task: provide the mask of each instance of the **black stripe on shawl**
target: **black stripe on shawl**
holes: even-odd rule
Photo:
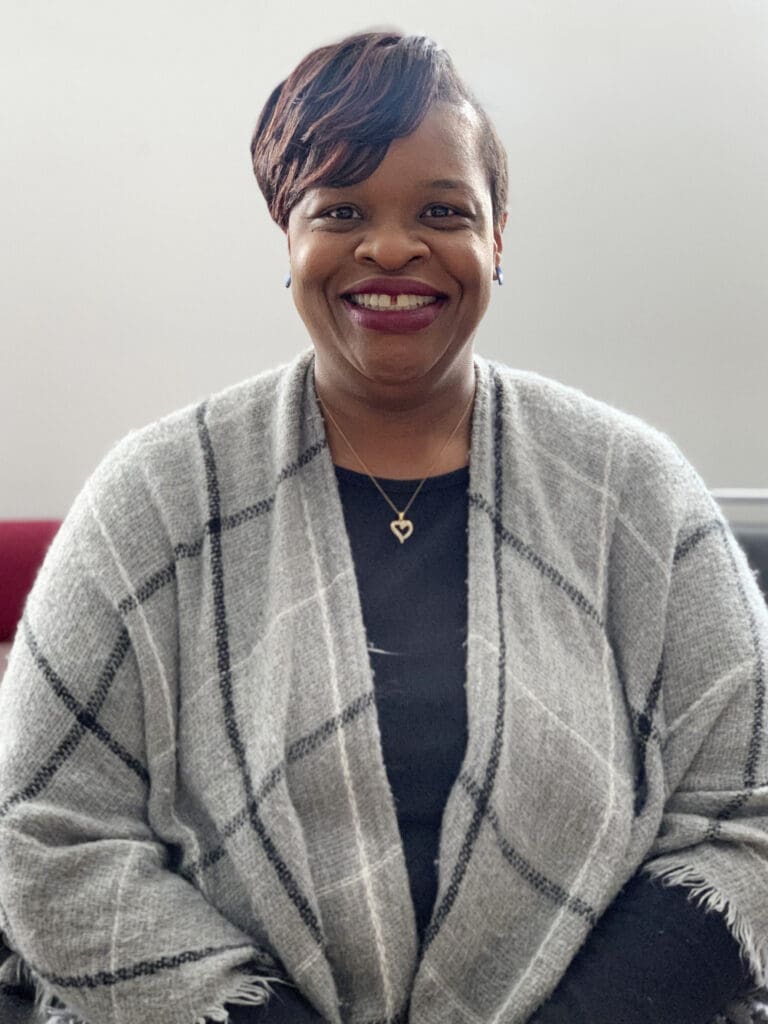
[[[422,956],[438,934],[455,903],[463,880],[466,874],[495,783],[503,742],[506,693],[506,644],[503,614],[503,585],[502,534],[497,528],[494,535],[494,567],[497,617],[499,633],[498,664],[498,687],[492,744],[483,782],[471,820],[452,872],[450,881],[444,895],[434,911],[424,935],[420,951]],[[495,399],[494,408],[494,500],[496,509],[503,509],[503,460],[504,440],[503,417],[503,385],[499,374],[493,370]]]
[[[205,536],[207,536],[207,527],[204,536],[191,543],[180,543],[174,546],[174,557],[176,562],[186,558],[194,558],[200,556],[204,546]]]
[[[0,818],[4,817],[16,804],[35,798],[43,791],[57,772],[77,748],[88,728],[79,720],[54,752],[40,767],[30,783],[22,790],[11,795],[0,807]],[[108,695],[117,673],[131,647],[131,642],[127,629],[122,629],[99,677],[97,685],[85,706],[84,713],[95,722]],[[148,772],[142,767],[148,782]]]
[[[149,775],[146,768],[101,725],[90,705],[83,706],[72,693],[41,652],[28,621],[24,617],[23,622],[25,640],[38,668],[55,694],[75,717],[81,726],[92,733],[101,742],[144,782],[149,785]],[[126,649],[113,651],[108,662],[96,693],[100,693],[100,687],[106,686],[107,690],[129,646],[128,636],[125,632],[118,641]],[[113,659],[117,664],[112,664]]]
[[[768,776],[762,781],[747,789],[742,793],[735,797],[719,811],[714,821],[710,823],[709,827],[705,836],[705,841],[717,840],[720,835],[723,822],[728,820],[750,801],[758,790],[764,790],[768,785]]]
[[[205,420],[206,402],[197,409],[198,436],[203,453],[208,494],[211,565],[219,686],[222,699],[226,733],[240,772],[246,794],[250,824],[260,841],[266,855],[287,895],[299,913],[301,919],[316,942],[321,945],[323,939],[320,924],[309,902],[301,890],[261,819],[250,773],[246,761],[244,748],[237,723],[232,690],[228,627],[225,598],[223,558],[221,535],[221,503],[216,465],[212,442]]]
[[[241,525],[272,511],[275,501],[275,496],[274,494],[225,518],[222,523],[222,530],[228,530],[235,529]]]
[[[118,610],[124,615],[135,609],[176,578],[176,566],[179,560],[201,556],[204,546],[205,538],[211,536],[213,522],[207,522],[203,536],[192,542],[186,543],[182,542],[174,546],[174,560],[161,568],[151,575],[131,594],[122,599],[118,605]],[[219,531],[229,531],[272,511],[277,495],[274,493],[265,498],[215,522],[215,528]],[[276,486],[293,476],[302,468],[311,462],[328,444],[324,439],[311,446],[292,463],[282,469],[276,479]]]
[[[144,603],[155,593],[171,582],[176,579],[176,563],[172,562],[156,572],[137,588],[135,593],[121,600],[118,604],[118,611],[123,616],[138,606]]]
[[[634,724],[635,753],[637,765],[634,783],[634,813],[636,818],[641,815],[647,800],[647,754],[648,742],[654,731],[653,718],[657,709],[662,687],[664,672],[663,652],[656,674],[649,690],[644,706],[643,711],[633,714]]]
[[[595,607],[576,586],[528,545],[504,527],[499,515],[497,502],[493,508],[481,494],[469,494],[469,503],[487,514],[494,526],[498,541],[502,540],[528,561],[546,578],[555,584],[573,601],[575,605],[602,628],[604,624],[602,618]]]
[[[174,560],[150,576],[131,594],[122,599],[118,605],[118,610],[123,616],[144,603],[159,590],[175,580],[177,573],[176,566],[179,561],[200,556],[204,546],[205,537],[210,536],[212,531],[211,523],[207,523],[203,537],[191,543],[180,543],[174,546]],[[276,498],[272,496],[227,517],[216,526],[217,530],[224,531],[233,529],[251,520],[272,510]]]
[[[342,728],[354,721],[359,715],[374,706],[374,691],[371,690],[351,702],[341,713],[330,718],[316,729],[292,743],[288,749],[286,758],[280,761],[266,773],[259,786],[256,796],[257,803],[264,800],[283,777],[286,763],[293,763],[301,759],[319,748]],[[189,865],[180,872],[182,876],[191,881],[228,854],[223,844],[205,854],[197,861]],[[249,813],[247,806],[233,816],[221,832],[222,839],[227,840],[239,831],[247,822]]]
[[[276,480],[276,485],[293,476],[301,469],[308,464],[327,447],[327,439],[324,438],[316,442],[301,454],[296,461],[291,464],[280,471]]]
[[[286,760],[289,764],[296,762],[318,748],[334,735],[342,728],[354,721],[360,714],[374,705],[374,691],[371,690],[354,700],[339,714],[333,716],[306,736],[301,737],[290,745],[287,752]]]
[[[186,867],[179,869],[178,873],[189,882],[194,882],[196,877],[202,874],[228,855],[228,851],[225,845],[221,844],[203,855],[196,861]],[[250,816],[250,806],[246,805],[230,820],[220,834],[224,841],[228,840],[248,823]]]
[[[598,914],[589,904],[577,897],[572,896],[569,892],[536,869],[516,850],[503,834],[498,816],[493,807],[489,804],[486,811],[486,817],[494,830],[499,847],[505,859],[510,865],[532,888],[558,906],[562,906],[577,916],[584,918],[592,925],[597,924]],[[463,771],[459,776],[459,782],[467,793],[475,802],[479,801],[481,790],[479,784]]]
[[[689,555],[707,536],[716,531],[723,531],[723,522],[719,519],[715,519],[700,526],[695,530],[683,541],[676,546],[673,556],[673,566]]]
[[[211,946],[194,950],[189,950],[170,956],[162,956],[155,959],[142,961],[120,968],[115,971],[100,971],[95,973],[76,976],[67,976],[49,975],[35,969],[35,973],[51,984],[59,988],[93,989],[113,986],[120,983],[155,975],[163,971],[179,968],[187,964],[199,962],[219,954],[233,950],[252,948],[239,943],[215,947]]]

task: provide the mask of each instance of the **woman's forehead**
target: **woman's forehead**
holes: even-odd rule
[[[410,158],[422,151],[427,156],[450,161],[461,167],[481,164],[478,142],[479,121],[475,112],[471,107],[461,107],[446,103],[438,103],[431,107],[416,130],[410,135],[395,139],[390,145],[387,155],[407,151]],[[452,177],[448,173],[443,177]]]
[[[370,177],[359,184],[373,186],[395,179],[415,190],[439,189],[449,191],[478,191],[486,189],[485,171],[480,152],[477,123],[445,103],[432,107],[418,128],[409,135],[392,141],[383,160]]]

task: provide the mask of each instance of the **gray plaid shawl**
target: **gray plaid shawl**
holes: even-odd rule
[[[634,419],[554,382],[478,360],[469,492],[468,750],[441,825],[438,901],[419,951],[404,856],[381,752],[365,632],[336,482],[314,393],[310,352],[288,367],[255,378],[130,436],[104,461],[74,505],[37,580],[0,693],[0,986],[3,1024],[36,1020],[25,998],[31,981],[53,1018],[103,1024],[192,1024],[204,1017],[225,1021],[224,1002],[258,1002],[274,979],[291,978],[329,1021],[371,1024],[519,1024],[554,988],[602,911],[640,864],[723,912],[760,984],[768,980],[768,753],[765,700],[768,613],[744,557],[701,481],[667,438]],[[757,1007],[746,999],[728,1019],[749,1019]]]

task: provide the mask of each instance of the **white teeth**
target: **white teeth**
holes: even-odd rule
[[[350,302],[364,308],[386,311],[407,310],[419,308],[437,301],[436,296],[413,295],[407,294],[399,294],[395,297],[387,294],[362,293],[349,295]]]

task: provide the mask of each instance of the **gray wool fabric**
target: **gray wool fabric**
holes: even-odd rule
[[[441,824],[438,901],[419,952],[407,872],[382,756],[366,637],[334,470],[314,392],[312,354],[306,352],[287,367],[256,377],[130,436],[110,453],[85,487],[57,537],[31,594],[0,695],[0,1020],[19,1024],[45,1019],[103,1024],[184,1024],[227,1019],[225,1003],[258,1002],[286,977],[334,1024],[523,1024],[554,988],[601,913],[641,865],[723,914],[751,967],[756,987],[721,1020],[758,1020],[759,986],[768,984],[768,750],[765,701],[768,611],[739,547],[700,479],[668,439],[639,421],[550,380],[477,359],[478,389],[473,415],[469,503],[468,748]],[[31,978],[38,988],[39,1017],[20,995]]]

